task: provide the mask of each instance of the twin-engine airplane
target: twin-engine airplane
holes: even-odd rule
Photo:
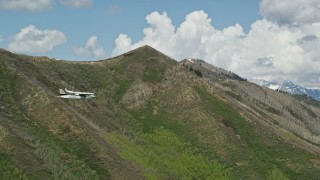
[[[61,89],[59,89],[60,96],[57,97],[59,97],[69,99],[90,99],[95,97],[94,93],[86,92],[80,92],[70,91],[65,88],[65,91]]]

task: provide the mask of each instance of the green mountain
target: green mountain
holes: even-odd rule
[[[175,61],[147,45],[114,58],[93,62],[71,62],[43,57],[35,57],[12,53],[4,50],[0,50],[0,177],[7,179],[318,179],[320,171],[320,105],[316,102],[259,87],[232,73],[225,71],[198,60],[192,63]],[[75,100],[58,98],[58,88],[65,88],[96,93],[96,98],[88,100]]]

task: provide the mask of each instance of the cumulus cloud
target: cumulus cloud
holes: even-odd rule
[[[60,0],[61,3],[66,6],[74,8],[87,8],[91,6],[92,4],[92,0]]]
[[[142,40],[137,43],[133,44],[131,38],[124,34],[120,34],[116,40],[115,39],[116,47],[112,52],[112,55],[115,56],[127,51],[131,50],[144,45],[148,44],[152,45],[161,51],[165,51],[170,48],[163,48],[167,45],[173,44],[170,42],[171,38],[174,34],[174,27],[171,22],[171,20],[167,15],[166,13],[161,14],[157,12],[154,12],[148,15],[147,15],[146,19],[150,26],[146,28],[143,30],[144,36]]]
[[[53,0],[0,0],[0,7],[1,9],[10,10],[24,11],[31,12],[41,12],[50,9],[52,6]]]
[[[9,43],[8,49],[9,49],[16,52],[29,53],[46,53],[51,51],[57,46],[62,44],[66,42],[66,37],[63,32],[62,32],[58,30],[52,30],[44,29],[46,30],[41,30],[36,27],[32,25],[31,25],[24,28],[22,28],[20,32],[14,36],[13,40]]]
[[[318,0],[280,0],[282,1],[276,0],[262,0],[260,4],[260,11],[263,16],[272,21],[279,22],[277,23],[284,24],[289,24],[296,25],[302,23],[312,23],[319,22],[320,20],[320,1]]]
[[[306,17],[301,19],[297,18],[294,21],[289,18],[288,22],[300,21],[294,26],[281,24],[280,21],[273,21],[268,18],[264,18],[253,23],[249,32],[245,33],[239,23],[221,30],[214,27],[211,23],[211,18],[203,11],[195,11],[185,16],[185,20],[176,28],[166,13],[153,12],[145,17],[149,25],[143,30],[144,36],[140,41],[134,43],[128,35],[121,33],[115,41],[115,47],[112,52],[112,56],[118,55],[141,46],[147,44],[178,60],[189,57],[202,59],[212,64],[237,73],[246,78],[263,78],[267,80],[271,80],[286,79],[302,85],[309,86],[320,87],[319,71],[320,67],[320,24],[314,17],[311,24],[307,22],[312,21]],[[292,2],[288,0],[284,0],[278,3],[289,2]],[[265,0],[261,3],[265,3]]]
[[[132,41],[130,37],[127,36],[129,35],[124,34],[120,34],[116,40],[115,41],[116,48],[112,50],[112,56],[116,56],[128,51],[136,47],[142,46],[144,44],[136,44],[135,47],[132,45]]]
[[[91,36],[87,41],[85,47],[78,47],[74,48],[74,51],[77,55],[82,56],[89,56],[99,58],[105,58],[105,51],[100,45],[98,41],[98,40],[97,36]]]

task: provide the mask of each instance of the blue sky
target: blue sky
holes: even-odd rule
[[[134,0],[30,0],[0,0],[0,47],[14,52],[67,60],[98,60],[112,57],[144,45],[149,45],[179,61],[184,58],[199,58],[219,67],[232,71],[248,79],[255,78],[280,81],[289,80],[301,85],[309,87],[320,87],[320,0],[225,0]]]
[[[187,0],[139,0],[135,1],[125,0],[114,0],[110,1],[96,0],[92,0],[90,6],[81,8],[73,8],[64,5],[58,1],[54,1],[49,9],[44,10],[40,12],[31,12],[27,10],[9,9],[4,9],[0,10],[0,23],[4,25],[0,30],[0,34],[3,40],[0,46],[2,48],[7,48],[8,44],[14,35],[16,35],[21,29],[30,25],[35,25],[39,30],[50,29],[55,29],[64,33],[67,39],[66,42],[58,46],[49,52],[41,53],[30,53],[37,55],[43,55],[62,59],[73,60],[98,59],[95,57],[83,57],[76,55],[73,51],[73,47],[84,46],[88,38],[94,35],[98,38],[100,45],[105,49],[106,57],[111,57],[111,52],[115,45],[114,41],[121,32],[129,35],[133,41],[137,41],[143,37],[143,30],[147,25],[146,16],[155,11],[168,13],[174,25],[178,26],[184,19],[186,15],[196,10],[204,10],[213,19],[212,24],[216,27],[222,29],[231,25],[238,23],[242,25],[247,32],[250,27],[250,24],[259,18],[259,0],[253,0],[238,1],[230,0],[222,1],[214,0],[205,0],[201,1]]]

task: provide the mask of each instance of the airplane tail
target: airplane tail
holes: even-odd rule
[[[64,89],[59,89],[60,96],[61,95],[66,95],[65,91],[62,90]]]
[[[66,89],[68,88],[65,88],[66,93],[67,92],[70,93],[72,92]]]

